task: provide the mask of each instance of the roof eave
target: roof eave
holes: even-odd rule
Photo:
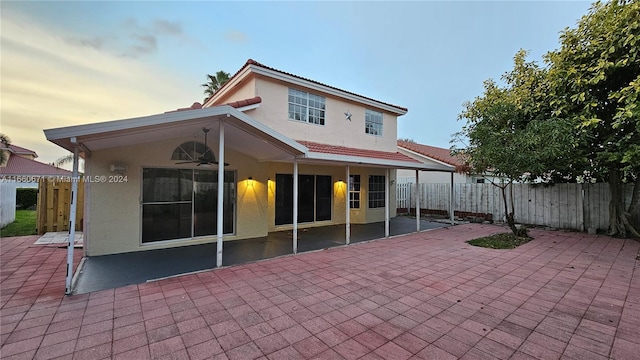
[[[347,155],[332,154],[308,151],[304,159],[306,160],[328,162],[334,162],[348,164],[352,164],[374,166],[398,169],[406,169],[440,171],[447,171],[451,172],[454,171],[443,168],[430,166],[419,162],[401,161],[400,160],[384,159]]]

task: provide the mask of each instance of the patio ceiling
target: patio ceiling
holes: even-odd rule
[[[210,108],[173,112],[136,118],[44,130],[46,139],[70,151],[74,150],[73,138],[80,144],[83,152],[94,151],[159,141],[173,138],[192,137],[202,140],[202,127],[210,128],[209,144],[218,144],[220,120],[225,122],[225,147],[253,157],[260,161],[283,160],[302,155],[308,151],[306,147],[267,127],[231,106],[225,105]]]

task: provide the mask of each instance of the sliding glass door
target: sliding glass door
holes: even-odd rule
[[[143,168],[142,205],[142,243],[166,240],[191,238],[199,236],[215,235],[217,231],[217,171],[208,170]],[[228,234],[234,232],[235,193],[236,193],[235,175],[234,171],[225,171],[224,191],[223,228],[223,233]]]
[[[332,181],[331,176],[319,175],[299,175],[298,181],[298,223],[304,223],[327,220],[331,220],[332,186]],[[276,197],[275,225],[293,224],[293,174],[276,174]]]

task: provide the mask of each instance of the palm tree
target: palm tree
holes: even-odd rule
[[[11,142],[8,136],[4,134],[0,133],[0,144],[2,148],[8,148]],[[5,161],[7,161],[7,157],[4,150],[0,150],[0,164],[4,164]]]
[[[229,80],[230,74],[226,72],[222,71],[218,71],[215,75],[207,74],[208,81],[200,86],[206,87],[205,88],[204,92],[208,99],[220,88]]]

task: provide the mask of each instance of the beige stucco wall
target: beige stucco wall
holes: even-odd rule
[[[227,92],[224,97],[221,98],[216,101],[216,105],[229,103],[237,101],[243,100],[257,96],[255,86],[256,83],[254,78],[249,78],[251,79],[246,80],[234,87],[233,91]]]
[[[397,138],[397,117],[383,111],[383,136],[374,136],[365,133],[365,106],[354,102],[350,102],[303,88],[295,87],[298,89],[326,97],[325,126],[289,120],[288,115],[288,91],[289,85],[265,78],[257,78],[255,84],[256,94],[262,98],[262,102],[259,108],[251,111],[251,116],[279,132],[295,140],[303,140],[348,147],[385,151],[396,152]],[[346,120],[344,114],[349,110],[353,116],[351,121]],[[380,111],[382,110],[371,108],[373,110]]]
[[[110,164],[126,164],[128,168],[126,172],[127,182],[117,183],[92,183],[89,187],[90,198],[89,211],[90,226],[87,227],[89,243],[86,252],[91,256],[181,246],[215,241],[215,236],[202,237],[186,240],[163,241],[151,244],[141,244],[141,180],[143,167],[177,167],[170,158],[174,148],[186,141],[193,141],[192,137],[164,141],[99,151],[94,151],[91,155],[89,170],[91,176],[109,176],[114,174],[109,171]],[[268,228],[266,212],[267,194],[266,177],[265,165],[257,163],[254,159],[228,149],[225,153],[225,161],[231,164],[225,170],[236,171],[237,190],[236,231],[235,235],[225,235],[225,240],[266,236]],[[248,177],[254,177],[254,181],[247,181]],[[189,164],[180,167],[190,168]]]

